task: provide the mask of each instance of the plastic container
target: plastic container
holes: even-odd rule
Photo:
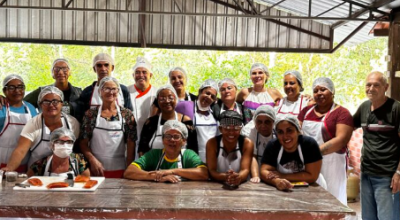
[[[1,185],[3,177],[3,175],[4,171],[2,170],[0,170],[0,185]]]
[[[360,192],[360,178],[354,173],[354,169],[348,170],[347,189],[347,201],[350,202],[356,202],[357,199]]]
[[[9,171],[5,173],[7,182],[16,182],[17,180],[18,173],[13,171]]]

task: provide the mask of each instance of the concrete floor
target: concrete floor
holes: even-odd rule
[[[348,207],[349,207],[355,211],[357,212],[357,216],[359,220],[361,220],[361,204],[359,200],[356,200],[358,201],[352,203],[348,202]]]

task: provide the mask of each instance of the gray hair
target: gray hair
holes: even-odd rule
[[[58,128],[51,132],[50,139],[50,143],[52,143],[52,144],[57,140],[58,140],[62,137],[67,137],[74,141],[75,143],[76,139],[76,138],[72,131],[69,130],[69,129],[62,127],[60,128]]]
[[[98,93],[100,94],[102,89],[104,86],[106,82],[114,82],[120,90],[120,85],[117,79],[113,77],[109,76],[107,76],[103,78],[102,79],[99,84]]]
[[[64,95],[62,91],[56,87],[54,86],[47,86],[43,88],[42,88],[40,93],[38,97],[38,102],[37,100],[39,107],[42,100],[46,95],[50,94],[54,94],[59,96],[62,102],[64,101]]]
[[[181,133],[183,138],[186,139],[188,138],[188,131],[187,127],[183,123],[176,120],[169,120],[165,122],[162,129],[162,134],[164,135],[167,131],[171,130],[175,130]]]
[[[383,73],[379,71],[375,71],[371,72],[370,74],[368,74],[367,78],[371,75],[379,75],[381,79],[380,79],[383,84],[383,85],[387,85],[388,84],[388,80],[387,76]]]

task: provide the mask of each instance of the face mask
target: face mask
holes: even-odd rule
[[[201,106],[200,101],[198,98],[197,102],[197,106],[200,111],[209,111],[210,110],[210,106],[206,107],[205,108]]]
[[[69,156],[72,152],[73,144],[55,144],[54,147],[54,154],[59,157],[61,158],[65,158]]]

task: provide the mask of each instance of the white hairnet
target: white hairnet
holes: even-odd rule
[[[289,74],[294,76],[297,80],[299,85],[300,85],[301,89],[300,87],[300,91],[304,91],[302,79],[302,77],[299,71],[293,70],[289,70],[285,72],[284,75],[284,76],[289,75]]]
[[[112,57],[109,55],[105,53],[100,53],[96,55],[93,60],[93,66],[94,68],[97,63],[97,62],[104,61],[102,62],[107,62],[111,65],[114,65],[114,61]]]
[[[288,114],[278,117],[276,121],[275,122],[275,130],[277,130],[277,127],[280,122],[287,121],[297,128],[298,131],[301,132],[301,129],[300,124],[297,118],[297,117],[294,116],[289,114]]]
[[[319,86],[327,88],[332,94],[335,94],[335,90],[334,85],[331,79],[327,77],[321,77],[317,78],[313,83],[312,88],[314,91],[315,87]]]
[[[53,72],[54,67],[57,62],[63,62],[68,66],[66,67],[70,68],[68,60],[64,58],[58,58],[55,60],[54,61],[52,65],[51,72],[52,77],[54,77],[54,70]]]
[[[218,86],[219,90],[222,86],[222,85],[226,83],[234,86],[237,88],[237,86],[235,82],[233,82],[235,81],[229,78],[225,78],[221,80],[218,82]]]
[[[161,87],[157,90],[156,97],[158,98],[159,93],[163,90],[167,89],[171,91],[172,91],[175,96],[177,103],[179,102],[179,99],[177,94],[176,91],[172,85],[168,84],[166,85],[165,85]]]
[[[136,63],[132,69],[133,69],[133,72],[135,72],[137,68],[141,67],[147,69],[148,71],[148,72],[152,73],[152,66],[148,60],[146,58],[142,57],[137,57]]]
[[[110,82],[110,81],[115,83],[119,89],[121,89],[120,86],[120,85],[117,79],[113,77],[109,76],[107,76],[103,78],[102,79],[99,84],[98,93],[100,94],[101,91],[104,86],[104,85],[106,82]]]
[[[179,67],[176,67],[172,68],[169,72],[169,77],[171,77],[172,72],[177,71],[181,72],[184,76],[186,80],[187,78],[187,74],[185,70],[183,68]]]
[[[54,143],[54,141],[58,140],[62,137],[68,137],[75,142],[76,140],[76,138],[72,131],[69,130],[69,129],[62,127],[60,128],[58,128],[51,132],[50,141],[52,143]]]
[[[210,87],[216,90],[218,94],[218,86],[216,81],[212,79],[208,79],[204,81],[201,85],[199,89],[199,90],[203,90],[205,88]]]
[[[188,130],[186,126],[182,123],[176,120],[169,120],[165,122],[162,129],[162,134],[164,135],[167,131],[171,130],[175,130],[181,133],[184,139],[187,139],[188,135]]]
[[[249,74],[251,77],[253,70],[257,69],[261,69],[267,76],[270,76],[268,69],[264,64],[260,63],[254,63],[251,67],[250,72],[249,70]]]
[[[40,107],[40,102],[42,102],[42,99],[48,94],[54,94],[59,96],[62,102],[63,100],[64,102],[64,95],[62,91],[56,87],[54,86],[47,86],[43,88],[42,88],[38,98],[38,104]]]
[[[20,76],[16,74],[11,74],[7,76],[6,76],[3,81],[3,87],[4,87],[12,80],[16,79],[20,80],[24,85],[24,81],[21,76]]]
[[[276,120],[276,116],[274,108],[268,105],[260,105],[256,110],[253,117],[254,122],[255,122],[257,117],[261,115],[263,115],[267,116],[273,120],[274,121]]]

